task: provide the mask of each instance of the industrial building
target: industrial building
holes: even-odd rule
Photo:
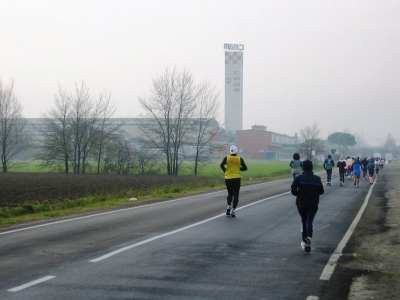
[[[297,135],[291,136],[270,131],[268,131],[266,126],[260,125],[253,125],[251,129],[245,130],[240,130],[236,132],[238,150],[241,156],[249,158],[259,159],[282,160],[291,160],[293,153],[297,151],[299,142]]]

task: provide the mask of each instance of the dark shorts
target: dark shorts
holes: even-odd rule
[[[373,177],[374,175],[374,170],[368,170],[369,177]]]

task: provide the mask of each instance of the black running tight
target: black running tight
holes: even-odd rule
[[[225,182],[228,193],[227,200],[227,204],[232,206],[233,209],[236,209],[237,206],[239,201],[239,194],[241,183],[241,178],[236,178],[232,179],[225,179]],[[233,204],[232,202],[233,200]]]

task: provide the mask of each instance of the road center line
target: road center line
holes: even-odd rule
[[[145,240],[116,250],[104,255],[94,259],[90,260],[90,262],[98,262],[104,260],[122,252],[126,251],[144,244],[149,243],[153,241],[173,234],[186,230],[190,228],[195,227],[213,220],[225,215],[225,213],[207,219],[179,229],[159,235]],[[269,200],[276,198],[283,195],[289,194],[291,192],[287,192],[280,194],[260,200],[243,206],[239,208],[236,209],[238,210],[243,209],[256,204]]]
[[[320,280],[329,280],[335,269],[338,260],[343,253],[342,252],[347,243],[354,231],[368,203],[370,197],[372,193],[373,188],[376,184],[377,178],[376,178],[373,185],[372,184],[362,206],[346,233],[335,250],[331,256],[320,277]]]
[[[56,277],[54,276],[47,276],[42,278],[25,284],[8,290],[10,292],[17,292],[32,286],[52,279]]]

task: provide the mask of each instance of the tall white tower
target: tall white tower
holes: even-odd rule
[[[243,129],[243,57],[244,45],[240,44],[224,44],[225,56],[225,129],[235,132]]]

